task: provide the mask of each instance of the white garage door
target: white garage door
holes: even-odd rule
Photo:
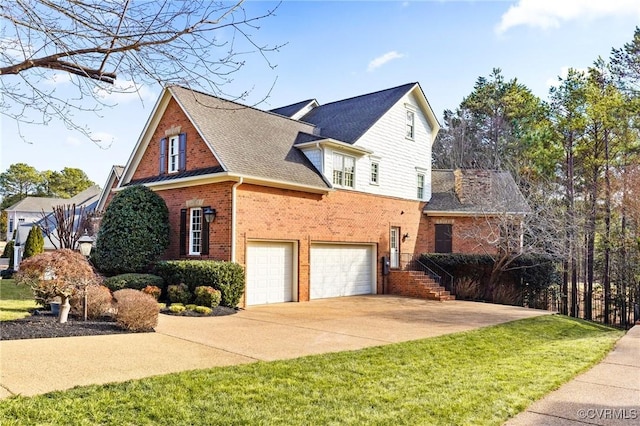
[[[293,243],[269,242],[249,242],[247,247],[246,296],[246,304],[251,305],[286,302],[292,301],[293,295]]]
[[[311,248],[311,263],[310,294],[311,299],[367,294],[373,294],[375,277],[373,258],[374,252],[373,246],[363,245],[351,245],[313,244]]]

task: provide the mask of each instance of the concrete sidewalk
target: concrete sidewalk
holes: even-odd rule
[[[637,325],[618,341],[615,348],[602,362],[532,405],[524,412],[507,422],[505,426],[540,425],[545,426],[610,425],[623,425],[628,426],[640,424],[640,326]]]
[[[468,330],[534,316],[545,315],[551,312],[509,306],[459,301],[441,302],[379,295],[375,296],[359,296],[252,307],[230,316],[194,318],[161,315],[155,333],[4,341],[0,341],[0,398],[16,395],[28,396],[85,385],[115,382],[189,370],[298,357],[315,354],[352,350]]]

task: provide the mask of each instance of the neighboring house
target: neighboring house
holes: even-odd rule
[[[295,301],[359,294],[402,292],[392,281],[410,279],[386,274],[385,262],[394,270],[401,269],[403,256],[433,251],[433,218],[423,210],[432,196],[431,147],[439,129],[439,124],[419,84],[412,83],[323,105],[314,100],[308,100],[268,112],[176,86],[167,87],[161,94],[114,191],[129,185],[144,184],[164,198],[169,210],[171,231],[170,244],[164,256],[168,259],[217,259],[237,262],[246,268],[245,305]],[[204,212],[215,210],[215,219],[207,224]],[[447,298],[439,288],[432,296]]]
[[[14,264],[18,266],[22,256],[22,248],[25,243],[31,228],[34,224],[39,226],[43,229],[45,250],[52,250],[59,246],[56,236],[54,221],[52,220],[53,208],[58,205],[76,205],[76,214],[75,223],[77,227],[81,221],[79,215],[81,206],[87,214],[95,210],[101,190],[99,186],[95,185],[88,188],[71,198],[66,199],[62,198],[27,197],[19,202],[6,209],[8,216],[10,225],[8,231],[7,240],[12,240],[14,228],[16,232],[15,242],[16,240],[15,260]],[[56,245],[54,245],[46,235],[50,233]],[[43,211],[47,216],[48,222],[43,217]]]
[[[113,195],[112,189],[116,188],[119,184],[124,170],[124,166],[114,165],[110,171],[106,182],[99,196],[95,209],[96,212],[103,212],[104,210],[111,200],[114,194]]]

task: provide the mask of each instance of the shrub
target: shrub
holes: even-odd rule
[[[181,304],[173,304],[169,307],[169,311],[173,313],[181,313],[185,311],[187,309]]]
[[[7,243],[3,252],[3,257],[8,258],[9,260],[9,264],[8,269],[14,269],[14,249],[15,241],[13,240],[8,242]]]
[[[12,258],[13,256],[14,247],[15,241],[12,240],[7,242],[0,257],[5,258]]]
[[[147,285],[146,287],[142,289],[143,292],[150,295],[155,298],[157,302],[161,294],[161,288],[158,287],[154,285]]]
[[[93,259],[95,265],[98,270],[107,275],[111,275],[146,271],[147,267],[159,258],[169,244],[169,216],[167,207],[163,199],[145,186],[137,185],[128,187],[116,194],[108,206],[102,219],[96,242],[96,249]]]
[[[218,306],[220,302],[221,298],[221,292],[209,286],[200,286],[195,288],[195,293],[194,291],[195,299],[195,303],[198,305],[212,308]]]
[[[29,233],[25,242],[25,246],[22,258],[23,260],[33,256],[44,252],[44,239],[41,228],[37,225],[33,225]]]
[[[15,270],[13,269],[8,269],[4,270],[1,270],[0,273],[0,278],[7,279],[11,279],[13,276],[15,272]]]
[[[188,310],[195,311],[195,310],[197,306],[196,304],[189,304],[184,307]]]
[[[181,283],[182,284],[168,286],[167,294],[169,300],[172,304],[175,303],[187,304],[191,299],[191,294],[187,286]]]
[[[158,303],[159,310],[163,310],[167,308],[167,307],[166,303]]]
[[[155,273],[163,278],[167,284],[174,284],[183,283],[187,285],[190,291],[194,291],[197,286],[209,286],[221,291],[221,305],[234,308],[237,305],[244,292],[245,285],[244,276],[244,272],[242,266],[232,262],[186,260],[188,261],[161,261],[156,264]]]
[[[212,309],[208,307],[204,306],[195,306],[197,307],[193,310],[196,312],[205,315],[209,315],[212,313]]]
[[[112,293],[116,303],[116,310],[115,319],[119,326],[125,329],[133,331],[151,331],[157,324],[158,320],[159,308],[157,302],[153,297],[138,290],[130,289],[123,289]]]
[[[104,285],[112,291],[115,291],[127,288],[138,290],[142,290],[148,286],[154,286],[158,288],[162,288],[164,284],[164,280],[160,277],[156,275],[135,273],[128,273],[126,274],[122,274],[107,278],[104,281]]]
[[[110,312],[113,306],[113,297],[111,291],[103,285],[93,284],[86,287],[87,297],[87,319],[95,319],[103,317]],[[83,308],[84,294],[78,292],[71,300],[71,311],[74,315],[83,316]]]
[[[54,250],[56,251],[42,253],[27,259],[21,263],[20,269],[16,274],[16,283],[30,285],[33,290],[37,303],[45,304],[54,297],[60,297],[63,304],[77,292],[86,286],[97,282],[97,278],[88,262],[80,253],[67,249]],[[61,309],[60,322],[66,322],[65,312]]]

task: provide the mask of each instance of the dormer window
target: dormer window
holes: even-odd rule
[[[333,153],[333,184],[345,187],[354,188],[355,162],[355,158],[350,156],[345,155],[338,153]]]
[[[415,114],[413,111],[407,110],[406,113],[406,138],[409,139],[413,140],[415,135]]]

